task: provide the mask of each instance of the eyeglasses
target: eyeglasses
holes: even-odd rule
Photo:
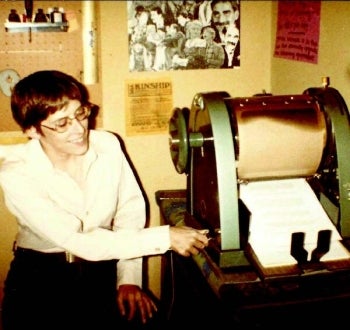
[[[90,116],[91,112],[91,107],[89,106],[81,106],[75,111],[74,116],[70,117],[69,116],[61,118],[51,124],[55,127],[52,127],[41,124],[44,127],[50,129],[59,133],[63,133],[67,131],[73,120],[75,119],[80,122],[84,120]]]

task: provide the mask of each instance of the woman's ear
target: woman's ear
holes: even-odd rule
[[[40,139],[41,135],[34,126],[31,126],[31,127],[25,130],[25,133],[29,138],[34,139]]]

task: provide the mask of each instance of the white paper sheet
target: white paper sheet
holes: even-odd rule
[[[251,212],[249,242],[259,260],[263,267],[268,267],[283,266],[297,264],[297,261],[290,255],[292,233],[297,232],[305,232],[305,243],[304,247],[308,252],[308,260],[310,260],[312,251],[316,248],[318,233],[321,230],[332,230],[330,249],[321,259],[321,261],[348,259],[350,258],[350,254],[346,248],[340,242],[342,238],[334,225],[324,210],[317,197],[305,179],[301,178],[290,179],[259,181],[252,182],[240,185],[240,197]]]

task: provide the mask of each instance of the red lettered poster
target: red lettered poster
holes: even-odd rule
[[[278,8],[277,29],[274,56],[280,58],[317,64],[318,60],[320,20],[321,1],[279,1]]]

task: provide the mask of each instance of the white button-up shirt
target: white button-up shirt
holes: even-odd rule
[[[145,228],[145,202],[139,186],[116,137],[110,132],[90,130],[89,149],[85,156],[84,164],[82,169],[84,177],[83,187],[78,185],[68,174],[54,167],[44,152],[38,140],[31,140],[23,144],[0,146],[0,183],[4,193],[6,206],[18,221],[18,232],[15,243],[21,247],[46,252],[68,251],[84,259],[95,261],[99,260],[120,259],[118,263],[118,285],[126,283],[141,285],[142,275],[142,256],[165,253],[170,248],[169,226]]]

